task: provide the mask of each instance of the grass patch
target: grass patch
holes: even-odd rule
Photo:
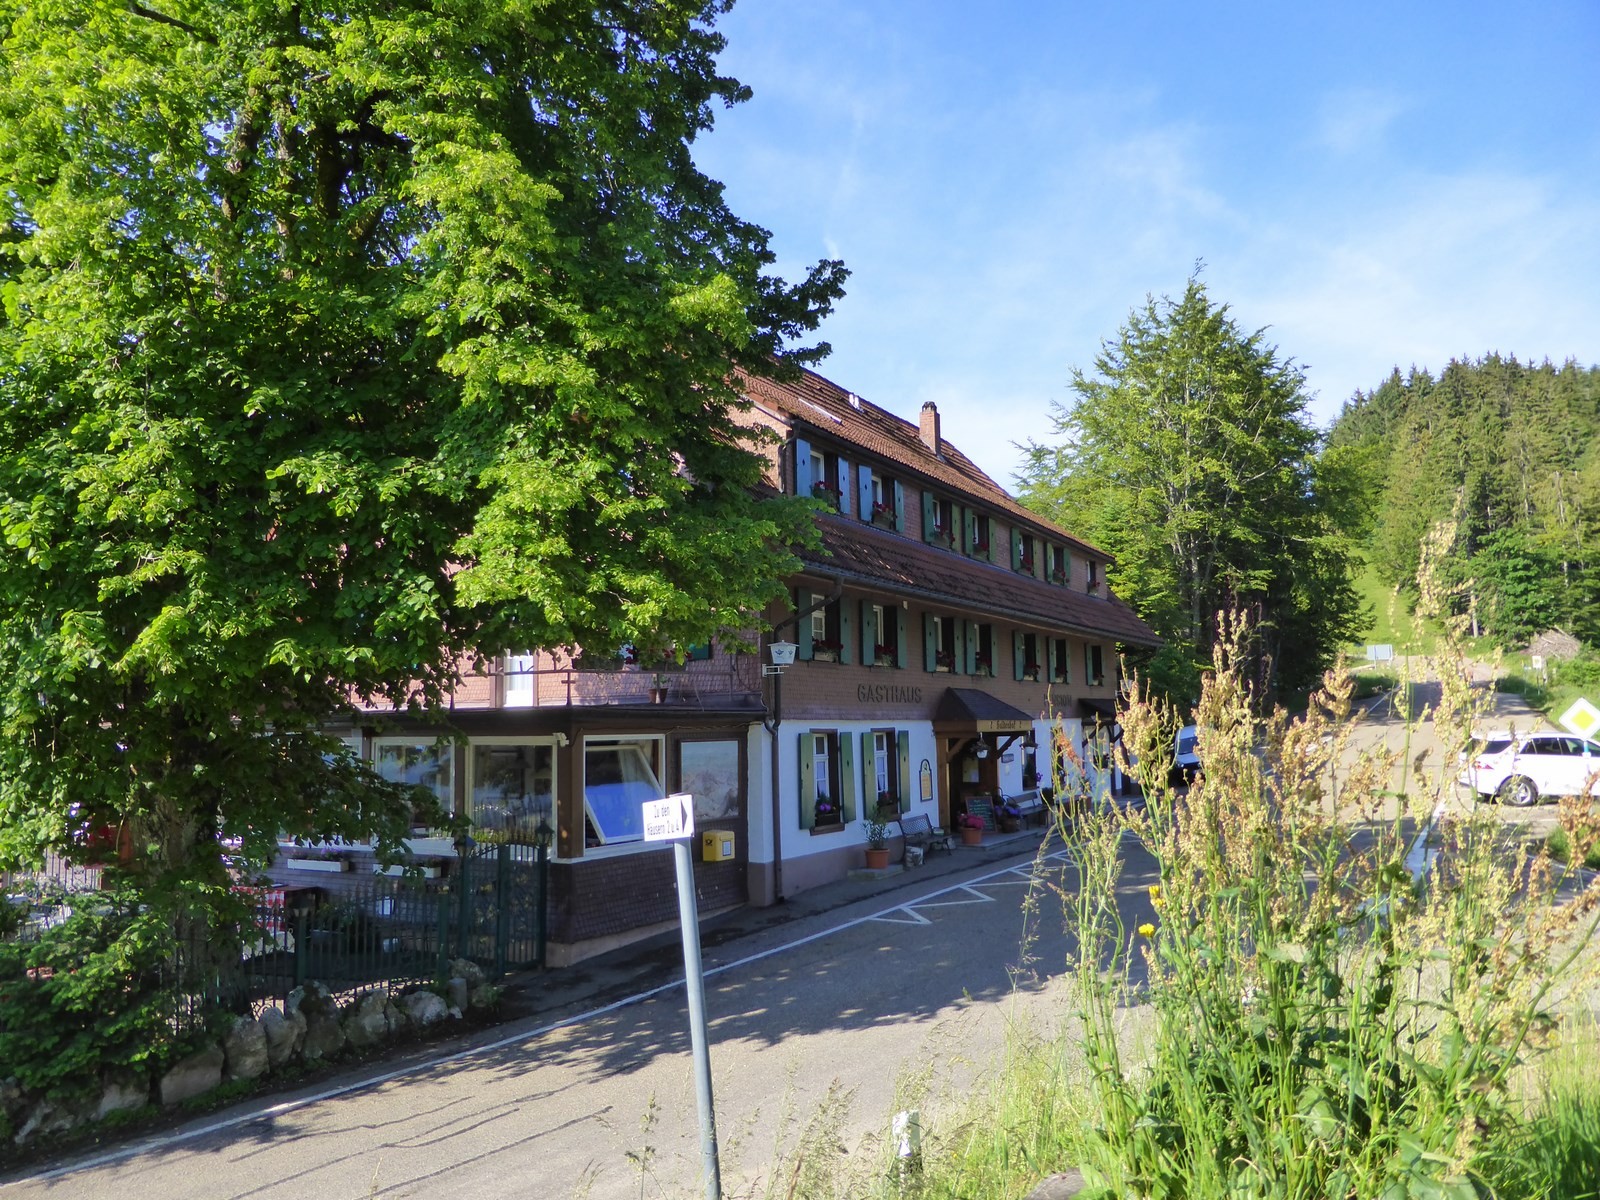
[[[1552,859],[1563,864],[1570,865],[1571,851],[1571,842],[1565,830],[1557,829],[1548,836],[1545,843]],[[1591,847],[1581,865],[1589,870],[1600,871],[1600,842]]]

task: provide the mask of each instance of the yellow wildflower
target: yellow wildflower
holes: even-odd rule
[[[1153,937],[1157,927],[1151,923],[1144,923],[1138,926],[1138,933],[1147,938]]]

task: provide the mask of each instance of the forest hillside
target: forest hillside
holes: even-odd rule
[[[1396,371],[1372,392],[1355,394],[1329,429],[1323,455],[1364,476],[1370,508],[1357,516],[1370,563],[1386,583],[1414,597],[1422,536],[1442,522],[1454,521],[1454,534],[1444,557],[1440,579],[1452,608],[1469,620],[1471,631],[1508,647],[1525,645],[1532,635],[1556,625],[1592,645],[1600,641],[1600,428],[1600,366],[1524,364],[1511,357],[1491,355],[1472,361],[1452,360],[1436,377],[1426,370]]]

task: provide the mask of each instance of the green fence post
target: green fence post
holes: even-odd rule
[[[538,880],[536,963],[542,970],[546,964],[546,955],[548,912],[549,846],[541,843],[536,850],[536,857]]]
[[[437,902],[437,977],[441,980],[448,980],[448,960],[449,914],[450,892],[442,889],[438,894]]]
[[[511,846],[502,842],[497,848],[495,892],[495,978],[505,975],[510,933],[510,862]]]

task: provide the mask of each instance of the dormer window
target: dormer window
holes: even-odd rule
[[[859,511],[860,519],[881,527],[901,531],[904,527],[904,501],[902,485],[892,477],[862,464],[858,469]]]
[[[843,485],[844,463],[837,454],[812,448],[811,455],[811,495],[830,504],[837,510],[846,511]]]
[[[924,492],[924,540],[931,544],[953,548],[957,543],[959,510],[952,500]]]
[[[1012,568],[1017,572],[1031,575],[1035,573],[1036,539],[1031,535],[1013,528],[1012,543]]]
[[[1101,588],[1100,564],[1096,561],[1091,559],[1086,563],[1087,591],[1091,594],[1098,594]]]
[[[991,559],[991,520],[986,514],[972,513],[969,518],[969,546],[968,553],[973,557],[986,560]]]
[[[1067,549],[1063,546],[1051,544],[1047,548],[1047,578],[1049,582],[1060,585],[1067,585],[1070,580],[1070,560]]]

